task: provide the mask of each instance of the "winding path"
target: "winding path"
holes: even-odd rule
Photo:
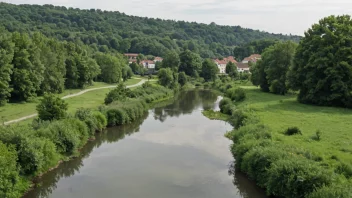
[[[87,89],[74,94],[67,95],[63,97],[62,98],[62,99],[66,99],[82,95],[83,94],[88,92],[103,89],[114,88],[117,86],[115,85],[110,85],[112,86],[108,86],[96,88]],[[32,118],[36,117],[39,114],[33,114],[31,115],[25,116],[18,119],[12,120],[5,122],[4,121],[4,125],[8,125],[14,123],[15,123]],[[143,79],[138,83],[133,85],[126,86],[127,88],[131,88],[135,87],[140,86],[145,83],[145,81],[147,80]]]

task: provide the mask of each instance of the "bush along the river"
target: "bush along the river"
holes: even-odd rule
[[[247,174],[249,178],[255,181],[258,186],[266,189],[268,195],[279,197],[298,198],[316,198],[339,197],[343,198],[348,197],[352,197],[351,183],[352,171],[352,166],[340,163],[336,168],[331,167],[323,162],[323,158],[318,155],[307,150],[283,144],[272,136],[271,129],[261,123],[255,113],[241,106],[238,102],[240,97],[236,98],[238,94],[240,96],[247,95],[242,93],[243,90],[237,89],[235,85],[224,84],[219,84],[215,86],[229,98],[224,98],[219,104],[221,113],[229,115],[229,122],[234,126],[234,130],[225,135],[234,142],[230,148],[232,153],[236,160],[236,168]],[[302,134],[301,130],[296,127],[291,127],[284,131],[284,134],[289,136]]]
[[[0,126],[0,197],[13,198],[21,197],[29,188],[31,179],[46,172],[57,165],[62,160],[68,160],[70,157],[79,155],[79,149],[83,147],[87,142],[96,133],[102,132],[108,126],[113,126],[131,123],[144,115],[151,104],[172,97],[175,91],[158,85],[152,85],[148,83],[142,87],[131,90],[127,89],[122,85],[120,85],[106,96],[105,102],[110,104],[102,106],[98,110],[80,108],[72,115],[66,114],[67,106],[60,110],[60,117],[52,116],[43,120],[39,118],[34,120],[32,125],[20,125]],[[65,103],[60,99],[49,95],[46,100],[42,100],[40,107],[47,107],[45,108],[40,108],[41,115],[52,115],[52,105],[47,105],[50,103],[61,104]],[[57,111],[58,104],[54,107]]]

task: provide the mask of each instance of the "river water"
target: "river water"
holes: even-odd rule
[[[70,161],[62,164],[56,169],[44,175],[39,181],[38,187],[26,194],[25,198],[49,197],[54,198],[196,198],[262,198],[266,197],[264,192],[258,188],[243,175],[236,172],[232,175],[229,170],[233,158],[229,150],[231,142],[223,136],[225,132],[232,129],[230,125],[222,121],[212,121],[202,115],[202,109],[212,109],[217,110],[220,98],[214,92],[203,90],[193,90],[182,93],[175,99],[167,104],[162,104],[151,110],[141,119],[132,124],[108,129],[106,133],[98,134],[95,141],[89,143],[81,150],[81,156]]]

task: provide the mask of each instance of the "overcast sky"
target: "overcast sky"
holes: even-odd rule
[[[326,16],[333,15],[352,14],[352,0],[3,0],[3,1],[16,4],[49,4],[60,5],[68,7],[91,8],[123,12],[130,15],[143,16],[158,18],[201,22],[206,23],[214,22],[223,25],[234,25],[276,33],[303,35],[304,31],[308,29],[313,23],[317,23],[320,19]]]

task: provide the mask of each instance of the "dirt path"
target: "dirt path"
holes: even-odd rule
[[[114,88],[117,86],[115,85],[111,85],[113,86],[109,86],[96,88],[87,89],[77,93],[64,96],[62,99],[66,99],[82,95],[83,94],[88,92],[103,89]],[[4,121],[4,125],[8,125],[14,123],[15,123],[32,118],[36,117],[39,114],[33,114],[31,115],[25,116],[18,119],[12,120],[5,122]],[[133,85],[126,86],[127,88],[131,88],[135,87],[140,86],[145,83],[146,80],[144,79],[140,79],[142,80],[138,83]]]

